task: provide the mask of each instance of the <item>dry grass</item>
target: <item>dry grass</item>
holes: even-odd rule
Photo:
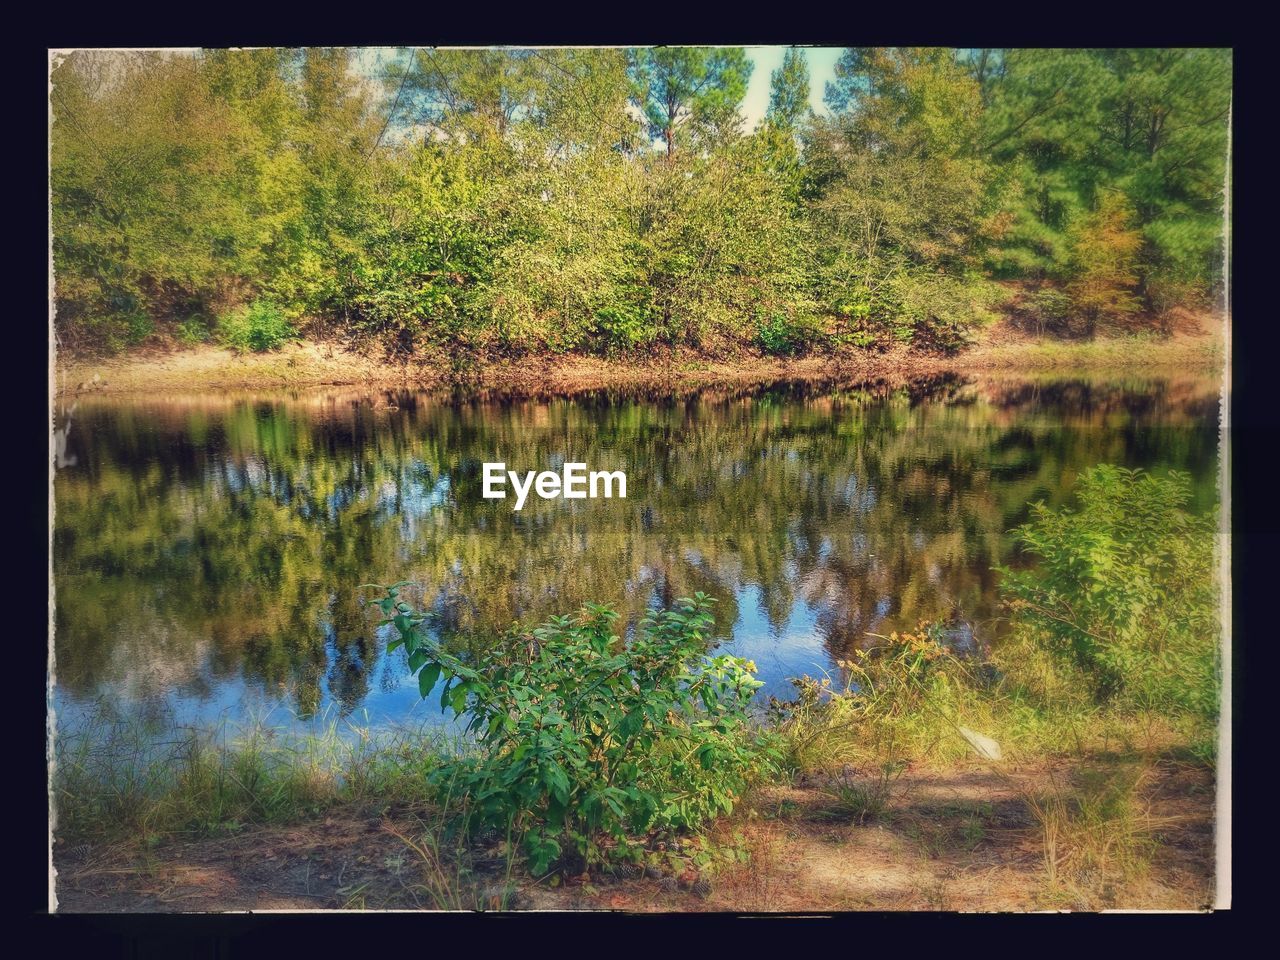
[[[278,908],[541,909],[773,912],[879,910],[1203,909],[1213,896],[1213,783],[1206,768],[1164,757],[1117,756],[1082,764],[1055,760],[996,769],[975,761],[942,769],[910,768],[897,778],[883,813],[873,820],[831,801],[841,774],[815,776],[802,785],[764,787],[711,832],[709,848],[745,849],[747,861],[730,860],[689,876],[568,878],[557,888],[514,871],[499,839],[463,851],[441,830],[440,811],[425,808],[377,813],[356,804],[333,809],[321,818],[285,826],[247,827],[235,835],[144,843],[57,845],[54,851],[63,910],[233,910]]]

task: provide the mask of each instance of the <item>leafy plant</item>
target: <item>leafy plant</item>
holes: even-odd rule
[[[605,340],[607,344],[625,349],[634,347],[652,339],[655,328],[650,305],[645,302],[646,292],[638,289],[622,291],[630,295],[628,299],[600,307],[596,312],[596,330]]]
[[[757,341],[765,351],[775,354],[793,354],[805,346],[808,339],[808,331],[794,324],[789,318],[782,314],[773,314],[761,320],[758,326]]]
[[[280,308],[269,300],[257,299],[247,306],[222,316],[219,320],[218,328],[219,338],[224,345],[241,352],[264,352],[276,349],[297,336],[296,330]]]
[[[712,600],[701,593],[677,601],[672,609],[650,613],[625,639],[613,633],[618,614],[606,606],[588,605],[575,617],[556,617],[530,632],[514,632],[469,661],[448,651],[422,629],[428,619],[400,598],[400,584],[385,587],[377,605],[398,633],[390,648],[404,647],[424,698],[439,688],[439,705],[469,717],[468,730],[477,735],[480,752],[447,761],[430,775],[439,789],[464,798],[468,829],[490,828],[521,839],[532,870],[540,874],[557,862],[579,869],[613,857],[638,857],[628,838],[652,830],[690,830],[731,809],[750,777],[770,765],[770,751],[762,737],[754,732],[746,709],[757,687],[752,663],[729,655],[707,656]]]
[[[1160,711],[1187,711],[1212,722],[1218,710],[1218,597],[1213,571],[1214,522],[1211,516],[1192,516],[1186,509],[1190,496],[1190,478],[1174,471],[1164,478],[1105,464],[1080,474],[1078,493],[1079,509],[1052,510],[1042,503],[1033,507],[1034,519],[1013,532],[1024,550],[1040,559],[1036,568],[1020,571],[1002,569],[1004,594],[1015,619],[1061,662],[1079,670],[1097,701],[1119,701]]]
[[[180,323],[177,329],[177,335],[180,342],[189,346],[205,342],[209,340],[211,333],[204,319],[198,316],[189,318]]]

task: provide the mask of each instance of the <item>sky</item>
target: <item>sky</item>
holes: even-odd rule
[[[763,118],[768,106],[770,78],[773,71],[781,66],[786,46],[761,46],[744,48],[754,65],[747,93],[742,106],[749,131]],[[834,77],[834,65],[843,49],[834,47],[814,47],[805,49],[810,75],[810,103],[816,113],[827,113],[823,100],[825,83]]]

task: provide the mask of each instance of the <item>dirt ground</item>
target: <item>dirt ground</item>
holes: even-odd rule
[[[974,347],[949,357],[902,348],[881,353],[854,349],[839,353],[787,359],[748,353],[717,358],[686,350],[662,349],[642,358],[609,359],[577,354],[524,357],[459,367],[443,356],[426,356],[410,362],[392,362],[375,352],[361,352],[336,343],[297,342],[272,353],[240,355],[214,346],[174,349],[155,347],[113,359],[69,358],[55,369],[55,389],[58,395],[279,388],[331,385],[430,388],[464,386],[472,390],[571,393],[610,387],[662,387],[821,379],[854,382],[880,378],[1005,369],[1034,370],[1052,368],[1219,367],[1221,363],[1222,321],[1208,315],[1182,314],[1168,339],[1136,341],[1125,337],[1102,337],[1090,342],[1035,337],[1007,319],[981,331]]]
[[[1056,848],[1060,874],[1052,880],[1047,871],[1045,832],[1025,799],[1056,784],[1069,784],[1078,772],[1061,763],[994,769],[977,762],[940,771],[909,769],[894,783],[888,810],[875,818],[855,818],[832,808],[829,784],[822,777],[759,791],[714,832],[727,843],[744,844],[747,862],[700,872],[696,868],[571,879],[557,886],[509,871],[496,851],[475,850],[465,872],[423,843],[426,812],[338,810],[312,823],[246,828],[231,836],[154,843],[55,845],[56,887],[60,912],[180,912],[363,909],[470,909],[650,911],[815,912],[874,910],[1010,911],[1127,909],[1202,910],[1214,899],[1214,784],[1205,768],[1167,759],[1154,764],[1141,796],[1143,836],[1153,843],[1136,872],[1092,862],[1088,870],[1071,870],[1072,850],[1065,841]]]

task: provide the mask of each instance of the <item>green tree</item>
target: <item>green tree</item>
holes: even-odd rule
[[[664,142],[667,156],[672,156],[683,133],[705,137],[736,124],[738,108],[745,94],[753,66],[742,48],[658,47],[634,51],[632,69],[635,101],[647,119],[651,136]]]
[[[1139,289],[1147,307],[1159,310],[1165,302],[1208,289],[1219,280],[1227,117],[1231,100],[1231,53],[1225,50],[1012,50],[1003,52],[985,120],[985,150],[1003,172],[1005,218],[990,257],[994,267],[1010,276],[1051,276],[1061,271],[1069,254],[1066,232],[1071,223],[1093,207],[1100,191],[1119,190],[1130,199],[1144,245],[1137,265]]]
[[[1100,320],[1117,321],[1138,311],[1141,305],[1136,293],[1138,278],[1135,265],[1142,243],[1142,235],[1130,227],[1134,211],[1123,194],[1108,190],[1100,199],[1097,209],[1078,220],[1069,231],[1070,252],[1067,270],[1069,278],[1066,290],[1074,310],[1084,319],[1086,335],[1092,337]]]
[[[978,86],[950,50],[913,48],[885,50],[861,48],[847,51],[837,63],[835,80],[828,83],[826,98],[836,115],[814,123],[806,144],[808,187],[820,246],[818,282],[828,308],[844,319],[854,337],[887,331],[900,340],[931,338],[946,346],[961,342],[966,328],[984,316],[988,290],[980,283],[969,283],[978,250],[978,227],[986,210],[989,170],[978,149],[982,106]]]
[[[809,99],[810,87],[808,66],[804,51],[791,46],[785,52],[782,65],[771,73],[770,97],[766,117],[775,127],[790,132],[796,130],[810,114]]]

